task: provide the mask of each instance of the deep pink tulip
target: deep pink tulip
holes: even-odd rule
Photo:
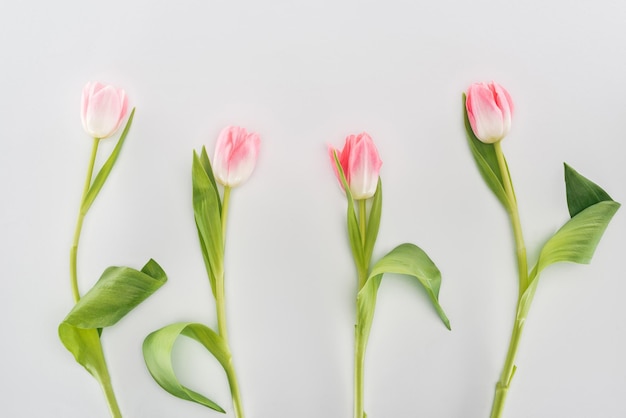
[[[86,132],[94,138],[106,138],[114,134],[119,128],[128,111],[128,100],[125,91],[114,87],[97,82],[90,82],[85,85],[82,92],[81,109],[81,117],[83,126]]]
[[[221,130],[217,142],[213,162],[213,170],[217,181],[226,186],[234,187],[247,180],[253,171],[256,163],[260,145],[260,139],[258,133],[248,133],[245,128],[229,126]]]
[[[343,150],[338,150],[329,146],[329,151],[332,163],[335,173],[341,184],[341,180],[335,164],[334,156],[334,152],[336,152],[351,192],[354,198],[358,200],[372,197],[376,192],[379,174],[382,163],[375,145],[372,139],[367,133],[364,132],[357,135],[351,135],[346,138],[345,144]]]
[[[466,100],[466,108],[470,124],[474,133],[478,139],[485,143],[494,143],[503,139],[509,133],[513,111],[513,102],[508,92],[501,86],[494,82],[490,83],[477,83],[473,84],[468,88]]]

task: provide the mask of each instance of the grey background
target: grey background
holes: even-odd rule
[[[481,180],[466,143],[462,122],[461,94],[471,82],[496,80],[509,90],[517,106],[512,131],[503,145],[515,183],[530,260],[534,262],[541,244],[568,218],[561,170],[563,160],[605,188],[617,201],[625,201],[626,2],[618,1],[296,1],[60,1],[3,2],[0,6],[0,192],[1,257],[0,306],[3,334],[0,352],[2,415],[13,417],[107,417],[107,411],[99,387],[60,344],[55,329],[72,305],[68,274],[68,256],[90,145],[79,120],[80,91],[88,80],[100,80],[125,88],[138,113],[119,161],[85,222],[79,255],[80,287],[85,292],[109,264],[139,267],[152,256],[165,268],[170,280],[157,294],[105,334],[104,345],[118,398],[126,417],[204,417],[218,414],[166,394],[152,381],[143,364],[140,345],[147,333],[174,321],[198,321],[215,327],[215,313],[193,223],[190,176],[192,150],[207,145],[211,156],[218,132],[227,124],[239,124],[262,135],[262,148],[254,176],[232,194],[226,259],[228,323],[246,411],[251,418],[349,417],[352,413],[352,345],[356,280],[345,228],[345,202],[325,152],[328,144],[340,146],[347,135],[365,130],[373,136],[383,160],[384,207],[375,259],[402,242],[413,242],[425,249],[443,272],[440,299],[452,322],[452,333],[445,330],[420,287],[405,277],[388,277],[381,287],[366,364],[366,410],[371,418],[467,418],[488,416],[494,388],[506,352],[517,290],[512,236],[506,214]],[[505,417],[626,417],[626,349],[624,260],[626,223],[622,208],[609,227],[590,266],[557,265],[544,272],[521,346]],[[232,411],[224,377],[210,356],[192,342],[182,341],[175,350],[175,364],[183,381]],[[115,142],[106,141],[100,149],[103,158]]]

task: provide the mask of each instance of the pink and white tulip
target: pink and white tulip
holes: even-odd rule
[[[119,128],[128,111],[128,100],[125,91],[114,87],[97,82],[90,82],[85,85],[82,92],[81,109],[81,117],[83,126],[85,130],[91,137],[101,139],[109,137],[115,133]]]
[[[473,84],[467,89],[466,106],[468,118],[473,131],[477,138],[483,142],[488,144],[495,143],[503,139],[509,133],[513,111],[513,102],[508,92],[501,86],[494,82],[488,83],[477,83]]]
[[[255,166],[260,146],[260,139],[258,133],[248,133],[245,128],[229,126],[221,130],[217,142],[213,162],[213,170],[217,181],[225,186],[234,187],[240,184],[248,179],[253,171]]]
[[[334,153],[336,152],[341,166],[343,170],[352,195],[357,200],[370,198],[375,194],[377,187],[379,174],[382,163],[375,145],[372,139],[367,133],[364,132],[357,135],[351,135],[346,138],[344,147],[341,151],[329,146],[329,151],[332,163],[335,173],[341,184],[341,179],[334,160]]]

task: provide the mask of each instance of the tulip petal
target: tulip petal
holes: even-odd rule
[[[106,138],[114,134],[119,128],[128,110],[128,101],[124,90],[100,83],[96,82],[94,83],[87,83],[83,90],[81,101],[81,121],[86,132],[91,136],[95,138]]]
[[[217,142],[213,163],[215,176],[221,184],[231,187],[237,186],[249,178],[255,167],[260,145],[260,139],[258,134],[254,133],[248,134],[244,128],[238,127],[228,126],[221,131]]]

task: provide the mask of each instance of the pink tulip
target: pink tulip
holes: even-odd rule
[[[339,150],[329,147],[330,156],[337,178],[341,181],[339,174],[336,168],[334,157],[334,152],[336,152],[351,192],[354,198],[358,200],[372,197],[376,192],[379,174],[382,163],[377,150],[372,139],[366,132],[356,135],[351,135],[347,137],[343,150]]]
[[[508,92],[501,86],[494,82],[488,84],[484,83],[476,83],[471,85],[467,91],[466,106],[468,116],[470,124],[474,133],[478,139],[485,143],[494,143],[503,139],[509,133],[513,111],[513,102]]]
[[[217,141],[213,163],[213,169],[216,179],[222,184],[229,187],[234,187],[247,180],[253,171],[256,163],[260,145],[260,139],[258,133],[248,133],[245,128],[229,126],[221,131]]]
[[[86,132],[94,138],[106,138],[114,134],[119,128],[127,113],[128,107],[128,102],[126,94],[124,90],[97,82],[94,83],[90,82],[85,85],[82,92],[81,109],[81,117],[83,126]]]

